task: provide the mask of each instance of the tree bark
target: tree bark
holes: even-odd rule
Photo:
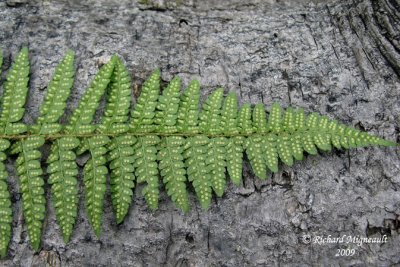
[[[5,68],[11,64],[11,55],[23,45],[29,45],[32,66],[30,86],[25,122],[30,123],[37,117],[39,105],[56,64],[69,48],[76,52],[78,70],[67,113],[71,113],[99,66],[114,53],[120,54],[132,72],[133,87],[138,88],[154,68],[161,68],[163,80],[167,81],[178,74],[187,85],[190,79],[200,78],[203,97],[219,86],[239,94],[239,102],[262,103],[269,107],[275,100],[285,106],[303,107],[308,113],[314,111],[373,134],[399,142],[400,102],[400,6],[399,0],[303,1],[276,0],[222,1],[144,1],[140,4],[133,0],[91,1],[39,1],[10,0],[0,3],[0,43],[5,53]],[[124,223],[116,226],[108,191],[105,206],[101,238],[97,239],[88,223],[81,188],[78,220],[70,243],[65,245],[56,222],[49,190],[46,186],[48,203],[41,252],[35,253],[30,248],[21,210],[21,199],[12,162],[7,165],[14,212],[13,235],[8,257],[0,262],[2,266],[275,266],[387,266],[400,264],[400,156],[398,148],[371,147],[343,152],[338,150],[316,156],[309,156],[292,167],[282,166],[281,171],[264,181],[255,178],[247,161],[244,165],[244,182],[239,188],[230,183],[222,198],[214,198],[209,210],[203,211],[191,192],[191,212],[182,214],[162,192],[159,210],[151,212],[144,202],[140,186],[135,189],[134,202]],[[387,237],[387,242],[379,244],[335,243],[318,243],[316,238],[337,238],[345,235],[353,237]],[[340,248],[355,249],[355,256],[335,256]]]

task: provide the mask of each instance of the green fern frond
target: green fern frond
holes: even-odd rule
[[[50,82],[48,87],[46,96],[40,109],[40,114],[37,120],[38,124],[53,123],[57,123],[58,121],[64,113],[64,110],[67,105],[66,102],[70,94],[72,86],[74,82],[74,76],[75,72],[74,67],[74,52],[68,51],[63,59],[56,68],[53,78]]]
[[[273,104],[271,107],[270,113],[268,119],[268,127],[267,125],[268,131],[269,131],[273,133],[280,133],[282,128],[280,127],[282,126],[281,123],[282,109],[279,104],[280,103],[273,103]]]
[[[282,126],[284,131],[291,134],[292,133],[296,130],[295,119],[295,113],[292,107],[288,107],[284,113],[283,124]]]
[[[221,123],[222,133],[226,135],[235,135],[239,133],[238,122],[238,103],[236,94],[232,92],[229,92],[224,101],[221,113]]]
[[[259,103],[260,104],[256,104],[253,110],[253,128],[255,133],[261,134],[265,134],[267,131],[267,125],[265,109],[263,104]]]
[[[253,133],[253,127],[251,117],[252,116],[251,112],[251,108],[250,104],[244,104],[239,111],[238,118],[238,123],[239,131],[242,135],[249,136]]]
[[[43,188],[44,184],[44,181],[42,177],[43,173],[40,163],[41,155],[39,149],[45,142],[45,138],[38,136],[31,136],[14,143],[11,148],[11,154],[18,154],[18,157],[16,161],[16,168],[19,179],[22,196],[23,212],[25,222],[27,226],[29,238],[33,249],[37,251],[39,249],[41,240],[42,226],[45,215],[45,205],[46,201]]]
[[[246,139],[246,140],[244,145],[246,149],[246,153],[247,155],[255,175],[261,179],[266,179],[267,177],[267,171],[265,161],[270,156],[267,154],[265,154],[266,143],[265,139],[259,136],[251,136]]]
[[[56,68],[55,72],[52,79],[49,84],[46,96],[40,108],[40,114],[37,120],[37,125],[42,127],[38,132],[45,134],[50,134],[58,132],[61,130],[61,126],[58,122],[61,117],[64,113],[66,106],[66,102],[70,94],[73,85],[74,79],[74,53],[69,50],[64,58]]]
[[[0,139],[0,259],[5,257],[7,253],[8,245],[11,239],[12,229],[11,231],[12,218],[11,199],[10,194],[8,190],[7,181],[8,174],[5,167],[4,161],[6,160],[7,156],[4,151],[10,146],[10,142],[4,139]]]
[[[4,161],[6,160],[7,156],[4,152],[10,145],[9,141],[4,139],[0,139],[0,259],[4,258],[7,253],[8,245],[11,239],[12,229],[11,231],[12,215],[10,194],[8,190],[7,181],[8,174],[5,167]],[[0,48],[0,75],[1,71],[3,62],[3,52]]]
[[[97,130],[102,133],[104,132],[109,133],[111,132],[117,134],[126,132],[129,128],[127,124],[130,105],[131,99],[131,80],[128,72],[121,60],[117,56],[113,55],[111,62],[114,62],[114,68],[111,77],[109,88],[109,92],[107,98],[107,103],[102,120]]]
[[[206,160],[208,151],[209,138],[204,135],[200,135],[192,137],[187,137],[183,156],[184,156],[188,179],[192,184],[195,190],[198,199],[202,208],[207,209],[211,202],[212,192],[211,183],[211,179],[209,171],[206,164]]]
[[[210,174],[211,182],[212,187],[217,196],[222,197],[226,184],[225,176],[226,158],[226,151],[227,139],[224,137],[216,137],[210,139],[208,145],[208,149],[206,161],[207,168]]]
[[[145,136],[139,136],[135,145],[134,146],[135,155],[134,156],[134,160],[135,174],[137,178],[137,183],[146,183],[145,187],[143,188],[142,192],[149,207],[153,210],[158,209],[159,189],[158,167],[157,162],[157,146],[160,142],[160,138],[156,135],[149,135]]]
[[[227,170],[229,174],[230,178],[235,185],[239,185],[242,179],[242,173],[243,151],[243,147],[245,140],[246,139],[242,136],[234,136],[230,138],[227,138],[226,153],[226,158]]]
[[[204,104],[199,117],[199,129],[203,134],[207,134],[188,138],[185,147],[185,152],[186,164],[189,181],[191,181],[195,189],[197,195],[203,208],[207,208],[211,201],[212,188],[218,196],[222,196],[225,186],[225,173],[226,161],[225,157],[226,151],[225,152],[226,137],[217,137],[209,138],[205,135],[216,135],[222,133],[221,112],[223,96],[223,89],[221,88],[213,92],[208,98]]]
[[[77,214],[78,196],[77,180],[76,177],[78,173],[78,167],[75,161],[76,159],[76,155],[73,150],[79,146],[79,139],[74,137],[63,137],[53,141],[50,153],[47,159],[48,166],[47,171],[49,175],[48,182],[51,186],[51,192],[56,213],[57,221],[61,229],[64,241],[68,242],[70,239],[76,219]]]
[[[181,82],[180,78],[176,77],[172,79],[167,88],[163,90],[163,94],[159,96],[156,115],[154,123],[158,125],[157,130],[158,132],[167,134],[170,133],[175,133],[177,130],[176,122],[177,124],[178,111],[180,99],[180,90]]]
[[[100,100],[110,82],[111,76],[113,72],[115,59],[114,56],[107,64],[103,65],[97,74],[94,78],[89,87],[85,92],[79,103],[77,108],[73,112],[68,125],[66,126],[65,131],[67,133],[77,133],[84,134],[93,132],[96,127],[91,124],[95,113],[99,105]]]
[[[0,129],[4,134],[13,135],[22,133],[26,131],[27,127],[23,124],[18,122],[22,119],[25,110],[24,106],[25,104],[28,90],[29,74],[30,73],[28,48],[24,46],[16,57],[14,62],[6,77],[6,81],[3,86],[4,90],[2,101],[0,116]]]
[[[107,160],[109,163],[109,167],[111,171],[110,178],[111,192],[112,202],[116,216],[117,224],[122,223],[127,213],[131,203],[133,194],[132,190],[135,186],[134,182],[135,178],[134,173],[134,151],[133,146],[136,142],[136,137],[125,135],[127,136],[120,136],[114,137],[108,146],[109,153]]]
[[[45,208],[44,181],[40,162],[41,148],[47,139],[51,141],[47,172],[57,218],[65,243],[70,240],[77,215],[78,197],[76,155],[88,152],[89,158],[84,167],[83,174],[87,215],[96,235],[100,234],[108,171],[110,170],[111,197],[118,224],[122,223],[128,212],[132,199],[135,182],[145,184],[142,192],[149,207],[153,210],[158,208],[161,178],[168,194],[177,207],[185,212],[189,211],[189,197],[186,182],[190,181],[202,208],[209,208],[213,192],[218,196],[222,196],[226,185],[226,170],[234,184],[241,184],[244,151],[256,176],[265,180],[271,172],[277,172],[281,163],[290,166],[297,160],[302,160],[305,153],[314,155],[321,151],[362,147],[371,145],[394,146],[398,144],[358,130],[316,113],[305,114],[303,109],[283,108],[277,103],[273,104],[267,116],[264,105],[258,104],[252,108],[248,103],[238,107],[237,95],[229,92],[224,100],[223,88],[217,89],[208,97],[199,112],[200,84],[194,79],[184,92],[180,94],[181,80],[175,77],[160,94],[160,70],[154,71],[144,84],[141,94],[129,117],[131,98],[130,78],[128,71],[116,55],[98,71],[66,126],[59,124],[73,83],[74,69],[74,55],[69,51],[56,69],[36,123],[28,127],[21,122],[28,88],[29,64],[27,48],[22,48],[6,77],[0,115],[0,257],[5,257],[11,237],[12,216],[10,195],[7,186],[7,175],[4,164],[7,155],[5,151],[11,145],[10,154],[17,154],[16,165],[22,197],[23,212],[31,244],[35,250],[39,250]],[[107,104],[99,124],[93,124],[93,117],[105,92]],[[0,69],[3,56],[0,52]]]
[[[222,129],[221,126],[221,109],[223,97],[223,90],[224,89],[220,88],[216,90],[208,97],[203,106],[199,117],[200,121],[199,123],[200,131],[205,134],[212,135],[220,134]]]
[[[182,96],[181,97],[179,108],[177,125],[178,129],[178,132],[183,133],[193,134],[198,132],[199,103],[200,99],[200,83],[196,80],[192,80]]]
[[[265,161],[267,166],[269,170],[275,173],[278,172],[278,159],[279,161],[276,145],[277,136],[275,134],[271,134],[271,135],[264,137],[262,143],[263,141],[263,152]]]
[[[97,237],[100,237],[101,225],[103,210],[103,205],[106,188],[106,177],[108,173],[107,167],[105,166],[107,161],[106,156],[107,150],[105,146],[111,141],[107,136],[94,136],[90,138],[87,138],[82,141],[84,146],[88,148],[91,157],[84,166],[84,172],[83,177],[85,189],[85,198],[87,213],[91,224]]]
[[[156,128],[154,124],[155,111],[160,90],[160,70],[155,70],[142,86],[142,90],[134,109],[131,115],[132,118],[130,123],[131,131],[135,132],[152,132]]]
[[[159,148],[158,156],[159,166],[160,173],[163,178],[163,181],[168,194],[177,207],[181,209],[185,212],[189,212],[189,205],[188,194],[186,186],[186,172],[184,163],[183,158],[183,152],[185,143],[185,139],[180,136],[170,136],[162,138]]]

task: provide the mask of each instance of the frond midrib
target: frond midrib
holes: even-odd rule
[[[132,136],[136,137],[153,135],[161,137],[176,136],[186,137],[205,136],[209,138],[224,137],[228,138],[239,137],[278,137],[282,135],[293,136],[301,134],[310,134],[317,133],[328,134],[332,135],[334,133],[330,131],[318,131],[314,129],[302,129],[297,131],[288,132],[284,131],[280,132],[273,132],[271,131],[263,133],[258,133],[254,132],[249,134],[247,133],[222,134],[196,133],[181,133],[177,132],[173,133],[157,132],[127,132],[123,133],[107,132],[97,132],[93,131],[90,133],[66,133],[68,132],[53,134],[30,134],[32,133],[13,135],[8,135],[0,134],[0,139],[15,140],[22,140],[26,139],[30,137],[42,137],[46,140],[56,140],[63,137],[76,137],[87,138],[97,136],[105,136],[109,137],[124,136]],[[342,137],[350,136],[345,133],[341,134],[337,132],[333,132],[338,136],[344,136]],[[127,125],[130,123],[126,123]]]

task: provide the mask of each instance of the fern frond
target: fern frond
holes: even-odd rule
[[[222,197],[226,184],[225,174],[226,160],[226,151],[227,139],[224,137],[215,137],[210,139],[208,145],[207,159],[206,160],[207,168],[210,172],[211,184],[213,189],[217,196]]]
[[[74,54],[72,51],[68,51],[64,58],[57,66],[52,79],[49,84],[46,96],[39,110],[40,114],[37,120],[37,124],[31,127],[31,131],[36,133],[49,134],[57,133],[61,130],[61,126],[58,122],[60,118],[63,114],[66,107],[66,102],[71,90],[74,80]]]
[[[306,152],[312,155],[316,155],[318,152],[316,147],[314,143],[314,136],[312,131],[315,126],[316,126],[317,114],[315,113],[311,113],[306,119],[306,130],[303,134],[303,147]]]
[[[132,136],[124,135],[120,136],[114,137],[108,146],[109,153],[107,158],[111,172],[110,177],[111,192],[112,202],[116,216],[117,224],[122,223],[127,213],[132,200],[133,193],[132,190],[135,186],[134,182],[135,178],[134,173],[134,151],[133,146],[136,142],[136,138]]]
[[[186,185],[186,171],[184,167],[183,156],[184,147],[185,143],[185,139],[180,136],[170,136],[162,138],[159,148],[158,157],[160,173],[163,179],[167,193],[171,198],[178,208],[182,209],[184,212],[188,212],[189,208],[189,203],[187,190]]]
[[[113,56],[110,61],[98,71],[64,129],[58,122],[63,113],[73,82],[74,70],[73,65],[74,57],[72,52],[68,52],[57,68],[50,84],[36,124],[29,127],[20,122],[23,116],[26,98],[29,72],[28,50],[24,47],[16,57],[13,65],[6,78],[0,116],[0,257],[5,257],[11,237],[12,210],[4,162],[6,158],[5,150],[10,146],[10,140],[14,140],[9,153],[18,154],[16,165],[22,197],[23,213],[32,247],[39,250],[45,207],[44,184],[40,162],[41,154],[40,150],[46,139],[52,140],[50,155],[47,160],[50,185],[57,217],[65,242],[70,240],[77,215],[78,196],[76,155],[88,152],[90,156],[83,170],[87,215],[96,235],[100,235],[102,217],[108,170],[107,165],[110,170],[111,195],[117,223],[121,223],[127,215],[132,199],[135,182],[145,184],[142,192],[150,209],[157,209],[160,190],[159,174],[172,201],[185,212],[189,210],[189,199],[186,184],[187,179],[191,182],[202,208],[206,208],[210,205],[213,190],[217,196],[222,196],[226,185],[225,174],[226,169],[233,183],[241,184],[243,153],[245,151],[255,175],[265,180],[270,172],[278,172],[280,162],[290,166],[297,160],[303,159],[305,153],[314,155],[321,151],[362,147],[370,145],[395,146],[399,144],[357,130],[315,113],[305,114],[303,109],[283,108],[277,103],[273,104],[267,117],[264,105],[256,104],[253,110],[249,104],[245,104],[239,109],[236,95],[230,92],[224,100],[223,89],[217,89],[207,99],[199,113],[200,87],[198,80],[191,81],[184,93],[180,95],[181,79],[174,78],[160,96],[160,71],[156,69],[144,84],[141,94],[131,114],[132,120],[128,121],[130,106],[130,80],[128,71],[117,56]],[[92,124],[93,117],[106,90],[107,90],[105,113],[99,124]],[[2,55],[0,51],[0,69],[2,62]]]
[[[74,69],[74,54],[72,51],[68,51],[65,56],[56,68],[54,75],[48,86],[47,93],[43,103],[40,108],[40,114],[37,120],[38,124],[51,123],[56,123],[60,118],[63,115],[66,104],[67,98],[69,97],[72,86],[73,86],[75,70]]]
[[[273,103],[272,107],[271,105],[270,113],[268,119],[268,130],[273,133],[280,133],[282,128],[280,127],[282,126],[281,123],[282,109],[279,104],[280,103]]]
[[[101,225],[103,210],[104,197],[106,190],[106,176],[108,173],[106,166],[106,156],[107,150],[105,146],[111,141],[107,136],[94,136],[90,138],[87,138],[82,141],[84,146],[88,148],[91,157],[84,166],[84,173],[83,178],[86,192],[85,193],[85,198],[87,213],[91,224],[97,237],[100,237]]]
[[[111,77],[114,68],[115,58],[112,58],[107,64],[103,65],[97,74],[94,78],[89,87],[85,92],[77,107],[72,114],[69,124],[66,126],[65,131],[67,133],[81,133],[79,134],[91,133],[95,128],[95,126],[91,124],[95,113],[99,105],[100,100],[110,82]]]
[[[155,70],[142,86],[142,90],[134,109],[131,114],[132,119],[130,125],[131,131],[146,132],[151,132],[155,130],[154,119],[155,115],[155,111],[160,90],[160,70]]]
[[[8,245],[11,239],[12,229],[11,231],[12,215],[10,195],[8,190],[7,181],[8,174],[5,168],[4,161],[7,157],[4,151],[10,146],[10,142],[4,139],[0,139],[0,259],[4,258],[7,253]],[[0,75],[2,70],[3,58],[3,52],[0,48]]]
[[[0,259],[5,257],[7,253],[8,245],[11,239],[12,229],[11,231],[12,218],[12,214],[10,194],[8,190],[7,181],[8,174],[5,167],[4,161],[6,160],[7,156],[4,152],[10,145],[9,141],[4,139],[0,139]]]
[[[158,125],[157,130],[159,132],[168,134],[169,133],[173,133],[177,131],[176,122],[177,124],[177,117],[180,99],[180,88],[181,82],[180,78],[176,77],[172,79],[165,90],[163,90],[163,94],[159,96],[158,100],[156,116],[154,122]]]
[[[250,104],[244,104],[239,111],[238,118],[238,124],[239,130],[241,134],[249,136],[250,135],[253,133],[253,127],[251,117],[252,116],[251,112],[251,108]]]
[[[29,64],[28,48],[24,46],[16,57],[14,62],[6,77],[6,80],[3,87],[4,88],[4,92],[1,105],[2,109],[0,113],[0,126],[3,133],[11,135],[18,134],[26,131],[27,127],[23,124],[18,122],[22,119],[25,110],[24,106],[25,104],[28,90],[29,74],[30,69]]]
[[[245,140],[246,139],[242,136],[234,136],[232,137],[227,139],[226,152],[226,156],[227,170],[232,181],[235,185],[239,185],[242,179],[242,173],[243,151],[243,147]]]
[[[11,154],[18,154],[18,157],[16,161],[16,168],[19,179],[22,196],[23,212],[25,222],[27,225],[30,242],[34,250],[38,250],[40,245],[43,221],[45,216],[45,198],[43,186],[44,185],[44,181],[42,177],[43,173],[40,163],[41,155],[39,149],[45,142],[45,138],[38,136],[32,136],[13,144],[11,148]]]
[[[47,171],[49,175],[48,182],[51,186],[51,190],[54,206],[55,207],[57,220],[62,232],[64,241],[69,242],[77,216],[78,194],[77,181],[76,177],[78,173],[78,167],[75,161],[76,156],[73,150],[80,144],[79,139],[74,137],[63,137],[53,141],[51,148],[50,154],[47,159],[48,166]]]
[[[145,187],[143,188],[142,192],[149,207],[153,210],[158,209],[159,189],[159,183],[157,163],[157,146],[160,142],[160,138],[155,135],[149,135],[145,136],[139,136],[135,145],[134,146],[135,155],[134,156],[134,160],[135,174],[137,178],[137,183],[146,183]]]
[[[223,97],[223,89],[219,88],[212,93],[207,99],[203,105],[202,110],[200,114],[200,121],[199,123],[200,131],[205,134],[213,135],[221,133],[221,109]]]
[[[265,152],[266,142],[262,137],[258,136],[249,136],[245,141],[244,145],[246,149],[246,153],[247,155],[255,175],[261,179],[266,179],[267,177],[267,171],[265,161],[265,156],[268,160],[268,154],[266,155]]]
[[[283,120],[282,125],[283,132],[284,131],[290,134],[291,134],[296,130],[295,119],[295,113],[292,107],[288,107],[285,111]]]
[[[278,163],[279,161],[278,154],[276,146],[278,136],[274,134],[271,134],[263,138],[263,144],[264,158],[267,166],[269,170],[275,173],[278,172]]]
[[[107,103],[102,120],[97,130],[102,133],[106,132],[107,133],[111,132],[116,134],[126,132],[129,128],[127,124],[130,105],[131,99],[131,80],[128,72],[126,68],[119,58],[115,54],[110,61],[114,62],[114,69],[111,76],[110,86],[109,92],[107,98]]]
[[[232,92],[230,92],[225,99],[223,105],[221,113],[221,125],[222,133],[229,136],[230,135],[235,135],[239,133],[238,122],[238,103],[236,94]]]
[[[208,151],[209,138],[204,135],[200,135],[192,137],[187,137],[184,149],[184,153],[185,163],[187,170],[188,179],[192,184],[195,190],[197,196],[203,209],[207,209],[211,202],[212,190],[211,185],[212,187],[210,174],[206,164],[206,160]]]

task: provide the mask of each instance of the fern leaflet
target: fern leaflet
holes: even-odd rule
[[[10,146],[10,142],[8,140],[0,139],[0,258],[4,258],[6,256],[9,242],[10,242],[12,230],[11,231],[12,215],[10,195],[8,191],[7,184],[7,180],[8,174],[5,168],[4,161],[7,157],[4,151]]]
[[[28,137],[14,144],[11,148],[11,154],[19,154],[16,162],[17,172],[20,182],[20,189],[22,193],[22,197],[24,218],[27,225],[30,242],[34,250],[38,250],[40,245],[42,229],[42,225],[45,215],[45,204],[46,200],[44,194],[44,181],[42,177],[43,173],[40,163],[41,155],[40,151],[38,149],[44,144],[45,140],[43,137],[36,136],[34,137]]]

